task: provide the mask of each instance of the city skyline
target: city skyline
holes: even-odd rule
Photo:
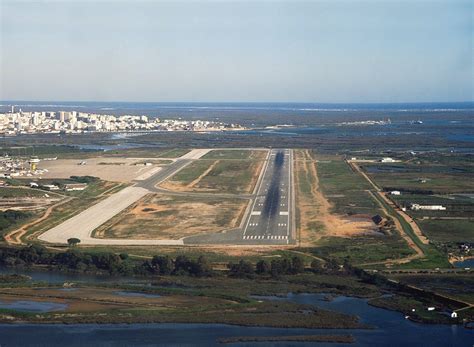
[[[179,2],[92,2],[76,3],[39,1],[27,3],[2,0],[1,5],[1,57],[0,100],[183,102],[311,102],[334,103],[451,102],[473,101],[472,33],[472,4],[468,1],[436,2],[427,1],[405,2],[261,2]]]

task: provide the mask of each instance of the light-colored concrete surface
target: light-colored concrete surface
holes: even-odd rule
[[[199,159],[206,154],[212,150],[210,149],[194,149],[179,158],[180,159],[193,159],[191,160]]]
[[[148,193],[146,189],[135,187],[128,187],[114,194],[64,222],[39,236],[39,239],[45,241],[53,243],[66,243],[69,238],[75,237],[80,239],[82,244],[88,239],[93,230]]]
[[[134,165],[141,161],[136,158],[109,158],[95,157],[97,158],[79,159],[60,159],[52,161],[41,161],[39,165],[41,169],[49,170],[42,175],[43,178],[68,178],[71,176],[93,176],[98,177],[104,180],[118,182],[129,182],[139,176],[156,168],[156,166],[152,166]],[[80,165],[83,161],[84,165]]]
[[[162,170],[162,167],[156,167],[146,172],[135,178],[136,181],[140,181],[145,180],[149,178],[150,178],[157,173]]]

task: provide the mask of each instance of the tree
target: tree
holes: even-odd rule
[[[107,253],[103,252],[105,253],[99,253],[94,255],[93,257],[93,261],[97,268],[100,269],[109,271],[110,273],[114,273],[118,272],[119,267],[122,262],[122,260],[119,255],[112,253]]]
[[[340,267],[338,263],[335,259],[331,258],[328,258],[326,264],[326,268],[328,272],[338,272],[340,269]]]
[[[291,263],[291,273],[296,274],[304,272],[304,261],[299,257],[296,256],[292,258]]]
[[[200,277],[203,276],[210,276],[212,272],[211,266],[210,265],[208,261],[204,256],[200,256],[197,261],[191,261],[190,264],[190,274],[196,276]]]
[[[291,263],[288,259],[284,258],[285,259],[275,259],[271,261],[271,272],[272,276],[277,277],[281,275],[288,274],[291,272]]]
[[[175,261],[174,272],[172,273],[177,274],[184,274],[189,273],[190,267],[190,260],[187,256],[183,255],[180,255],[176,257]]]
[[[249,262],[242,259],[237,264],[231,263],[227,264],[230,271],[230,275],[236,277],[251,277],[254,272],[254,270],[253,265]]]
[[[172,273],[173,269],[173,263],[170,257],[168,256],[154,256],[152,259],[152,264],[158,266],[160,270],[159,273],[164,275],[168,275]]]
[[[313,260],[311,263],[311,268],[314,273],[322,273],[323,271],[323,269],[322,262],[318,260]]]
[[[69,238],[67,241],[69,246],[72,247],[74,247],[81,242],[81,240],[77,238]]]
[[[271,269],[270,265],[267,261],[263,260],[261,260],[257,262],[256,267],[256,273],[261,274],[267,274],[269,273]]]

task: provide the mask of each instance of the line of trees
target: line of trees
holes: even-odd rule
[[[228,266],[230,276],[235,277],[245,277],[250,278],[256,275],[270,275],[273,277],[277,277],[283,275],[292,275],[304,272],[305,270],[305,266],[304,261],[299,257],[295,256],[290,259],[285,258],[270,260],[272,261],[260,260],[254,265],[250,262],[245,260],[241,260],[237,263],[229,263]],[[315,267],[320,265],[315,263]]]
[[[213,273],[210,265],[206,258],[201,256],[196,260],[191,259],[183,255],[181,255],[173,259],[168,256],[156,256],[149,260],[131,260],[127,253],[117,254],[108,252],[92,253],[79,251],[75,249],[69,249],[68,251],[59,253],[50,251],[41,245],[31,245],[31,246],[20,248],[10,248],[8,247],[0,248],[0,265],[7,266],[21,266],[42,265],[57,268],[61,270],[68,270],[83,273],[93,273],[106,272],[111,274],[126,275],[181,275],[204,276],[211,276]]]
[[[207,276],[212,276],[216,274],[207,258],[203,256],[193,259],[183,255],[172,258],[166,255],[157,255],[150,259],[140,260],[132,259],[125,253],[119,254],[108,252],[83,252],[73,248],[65,252],[54,252],[40,245],[33,245],[21,248],[0,247],[0,266],[27,266],[38,265],[61,270],[73,271],[80,273],[106,273],[118,275],[138,275],[143,276],[152,275],[187,275],[200,277]],[[296,256],[290,259],[285,257],[269,261],[261,260],[255,264],[243,259],[236,263],[228,263],[228,275],[232,277],[243,277],[268,276],[277,277],[283,275],[294,275],[305,271],[305,263],[300,257]],[[314,261],[311,265],[313,273],[326,272],[331,269],[331,263],[325,264],[324,269],[319,261]],[[336,263],[332,269],[340,269]]]

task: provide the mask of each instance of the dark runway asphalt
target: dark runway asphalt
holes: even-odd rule
[[[243,241],[259,244],[279,244],[289,242],[291,233],[291,218],[290,220],[291,208],[290,204],[291,200],[290,173],[291,165],[291,154],[289,150],[272,150],[270,154],[269,161],[264,173],[259,190],[246,224],[243,236]]]

